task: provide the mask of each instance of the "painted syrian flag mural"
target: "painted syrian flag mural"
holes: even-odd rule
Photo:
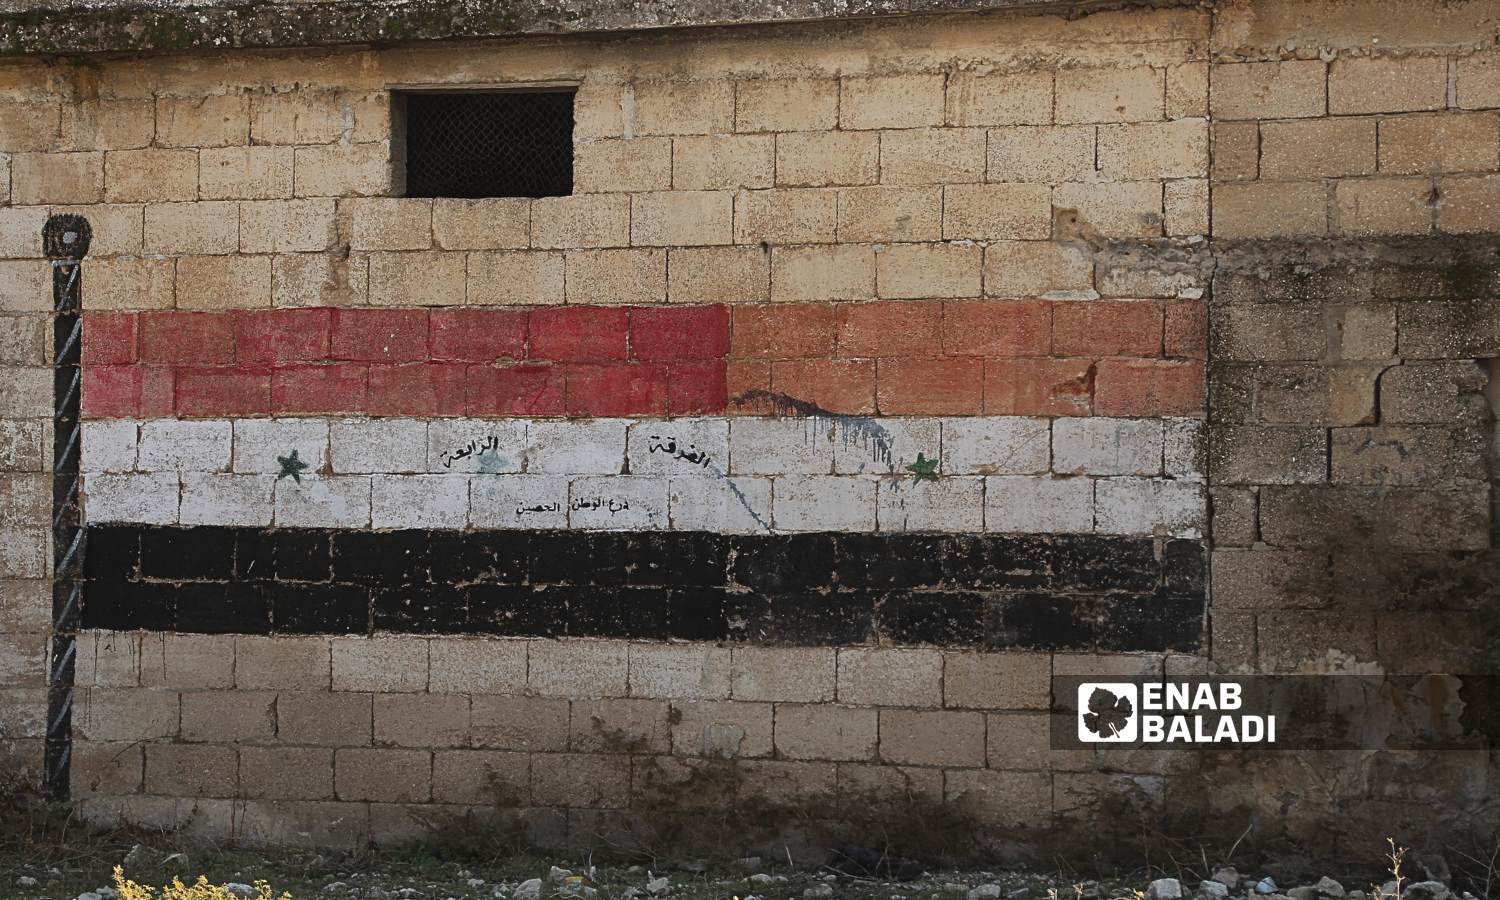
[[[1198,640],[1203,612],[1201,365],[1169,357],[1186,332],[1169,301],[991,301],[439,310],[327,309],[89,314],[84,323],[82,468],[88,540],[84,626],[243,633],[364,633],[372,631],[764,641],[798,644],[883,643],[1129,649],[1191,648]]]

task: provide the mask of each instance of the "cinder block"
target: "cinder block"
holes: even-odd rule
[[[911,471],[907,468],[920,452],[930,459],[941,460],[942,420],[924,417],[882,417],[873,431],[868,431],[843,423],[836,423],[829,435],[834,445],[834,474],[895,474],[905,476]],[[878,318],[872,325],[878,330],[874,338],[877,342],[890,332],[882,331]],[[850,333],[847,329],[841,332],[840,345],[847,348]],[[900,310],[912,308],[915,304],[890,304]],[[843,325],[851,324],[845,319]]]
[[[830,474],[833,470],[834,442],[831,426],[818,420],[787,418],[734,418],[729,423],[729,472],[738,475]]]
[[[667,300],[668,253],[664,249],[621,249],[569,251],[565,255],[565,278],[567,301],[580,304],[655,304]]]
[[[433,799],[438,802],[503,808],[524,805],[530,802],[530,762],[527,754],[510,752],[455,750],[439,750],[433,756]]]
[[[304,475],[301,484],[289,479],[278,480],[274,486],[274,520],[277,525],[289,527],[369,527],[371,512],[371,479],[366,476],[343,476],[325,477]]]
[[[1205,521],[1205,502],[1202,484],[1170,480],[1139,478],[1109,478],[1096,481],[1096,529],[1099,533],[1118,534],[1148,534],[1160,527],[1177,537],[1200,537]]]
[[[882,132],[880,142],[880,181],[885,184],[908,185],[970,183],[982,181],[984,176],[986,136],[981,128],[919,128]]]
[[[1369,118],[1326,118],[1299,121],[1269,122],[1260,124],[1260,173],[1264,178],[1287,179],[1372,174],[1376,167],[1376,120]]]
[[[385,142],[374,143],[332,144],[324,146],[297,147],[294,152],[294,194],[299,197],[380,196],[390,194],[393,181],[389,149]]]
[[[98,632],[88,641],[79,643],[78,652],[80,658],[85,651],[91,652],[91,659],[81,667],[86,671],[74,674],[78,683],[102,687],[122,688],[139,686],[141,682],[141,635],[116,632]],[[19,664],[17,668],[44,671],[41,648],[35,647],[24,652],[32,658]],[[87,674],[87,679],[78,677]]]
[[[984,417],[980,418],[949,418],[943,420],[943,471],[948,474],[1025,474],[1046,472],[1049,466],[1051,438],[1048,419],[1016,417]]]
[[[373,253],[369,258],[369,299],[373,306],[455,306],[464,304],[467,296],[473,303],[490,303],[497,302],[485,288],[494,284],[492,270],[478,265],[473,273],[467,273],[466,255],[461,253],[419,251],[399,253],[385,252]],[[495,254],[468,254],[477,261],[489,262],[495,259]],[[527,283],[521,282],[512,288],[524,290]]]
[[[1205,235],[1209,230],[1209,185],[1207,179],[1181,179],[1163,184],[1166,231],[1169,236]]]
[[[293,149],[284,147],[256,147],[205,148],[199,152],[199,186],[201,199],[266,199],[289,198],[293,195]]]
[[[219,472],[229,470],[231,455],[231,423],[227,421],[202,421],[150,420],[142,423],[140,434],[138,466],[142,471]]]
[[[831,648],[812,648],[736,646],[733,650],[732,692],[735,699],[818,703],[832,700],[835,694],[836,674],[836,651]]]
[[[778,187],[819,187],[875,184],[880,177],[880,134],[876,132],[844,131],[816,131],[777,135],[776,142],[775,176]]]
[[[83,493],[87,520],[91,522],[134,522],[144,524],[172,524],[178,521],[179,492],[180,488],[178,475],[174,472],[141,474],[87,474],[83,480]]]
[[[1500,143],[1500,118],[1493,113],[1450,113],[1427,116],[1399,116],[1380,120],[1380,167],[1382,171],[1397,174],[1412,174],[1450,172],[1493,172],[1500,163],[1497,154]]]
[[[840,703],[854,705],[936,707],[942,704],[942,656],[937,650],[880,648],[851,648],[838,650],[837,671],[837,698]]]
[[[558,753],[554,754],[537,754],[532,757],[532,789],[534,797],[545,798],[548,805],[571,808],[600,809],[622,808],[628,805],[630,796],[630,756],[619,754],[584,754]]]
[[[1052,428],[1053,470],[1061,474],[1110,475],[1159,475],[1162,469],[1163,428],[1160,419],[1123,419],[1099,417],[1059,418]]]
[[[372,477],[371,523],[373,528],[462,528],[469,520],[469,477],[462,475],[377,475]]]
[[[1216,182],[1252,180],[1259,176],[1260,139],[1260,122],[1215,122],[1210,128],[1211,152],[1211,175]]]
[[[57,153],[17,154],[11,158],[11,173],[14,185],[11,192],[12,202],[25,205],[56,204],[89,204],[99,202],[104,196],[104,154],[96,152],[77,152],[73,153]]]
[[[569,703],[567,699],[518,696],[476,695],[471,698],[470,723],[473,746],[484,748],[536,752],[562,751],[569,746]]]
[[[250,138],[249,97],[241,94],[220,94],[196,97],[162,97],[157,99],[156,114],[156,142],[163,146],[190,147],[217,147],[247,144]]]
[[[704,81],[644,81],[633,84],[635,123],[636,132],[643,135],[672,135],[725,133],[733,130],[735,104],[733,83],[726,80]]]
[[[180,501],[179,522],[186,525],[269,526],[274,518],[274,481],[270,476],[221,474],[183,473],[181,477],[182,491]]]
[[[227,254],[237,252],[239,245],[239,214],[237,204],[231,201],[202,201],[194,203],[150,203],[145,207],[144,248],[149,253],[174,254]]]
[[[628,246],[630,242],[630,196],[623,194],[597,194],[537,199],[532,203],[531,226],[532,247],[547,249],[574,249],[619,246]]]
[[[559,422],[539,421],[531,423],[527,432],[527,471],[537,473],[568,474],[620,474],[625,460],[627,419],[595,419],[582,422]]]
[[[824,243],[833,241],[838,223],[838,192],[826,189],[779,189],[764,191],[741,191],[735,195],[734,208],[733,242],[740,244]]]
[[[428,641],[422,638],[403,636],[383,638],[334,637],[330,643],[332,666],[332,690],[337,691],[405,692],[426,691],[428,682]]]
[[[273,637],[242,635],[235,637],[234,676],[236,686],[242,689],[301,690],[329,690],[331,668],[329,643],[327,638],[284,635]]]
[[[879,711],[880,755],[883,760],[900,764],[956,766],[983,766],[985,759],[985,718],[982,713],[965,711],[883,709]]]
[[[277,738],[284,743],[334,747],[370,746],[372,738],[372,698],[370,694],[319,691],[283,691],[277,697]]]
[[[1095,169],[1095,128],[1083,126],[1039,127],[1019,126],[993,129],[989,133],[987,156],[987,179],[993,182],[1012,182],[1053,184],[1093,177]]]
[[[941,74],[910,74],[905,75],[846,78],[841,81],[840,114],[840,127],[844,129],[907,128],[942,124],[944,117],[945,77]]]
[[[943,689],[945,706],[962,708],[1047,710],[1050,706],[1051,678],[1051,659],[1048,654],[1015,652],[995,653],[976,653],[957,652],[944,654]]]
[[[760,477],[728,477],[721,474],[668,476],[668,506],[671,529],[738,533],[751,533],[767,530],[771,521],[771,479]]]
[[[575,701],[571,705],[568,750],[575,752],[627,752],[659,754],[671,752],[671,725],[669,721],[670,705],[664,701],[651,700],[608,699]]]
[[[299,199],[295,200],[252,201],[240,203],[240,251],[248,253],[273,253],[314,252],[330,249],[336,241],[336,202],[331,199]]]
[[[757,79],[736,82],[735,130],[743,132],[778,132],[821,131],[834,128],[837,122],[839,83],[832,79],[800,78],[796,79]]]
[[[594,530],[657,530],[666,528],[668,523],[667,479],[662,476],[583,476],[570,479],[568,523],[570,527]]]
[[[629,644],[629,673],[630,695],[639,697],[673,699],[728,699],[730,692],[731,662],[728,648],[699,645],[685,645]]]
[[[277,308],[292,307],[344,306],[362,305],[367,302],[368,266],[366,256],[358,255],[345,259],[323,254],[299,253],[274,257],[273,262],[273,303]]]
[[[883,299],[909,299],[977,296],[981,292],[982,276],[982,248],[967,242],[937,244],[899,244],[878,249],[876,256],[877,294]]]
[[[765,247],[675,248],[669,251],[670,265],[665,273],[667,297],[672,303],[718,303],[764,302],[769,298],[769,281],[770,255]]]
[[[1051,233],[1051,211],[1050,192],[1045,186],[1024,184],[951,185],[944,190],[943,237],[948,240],[963,239],[1047,239]]]
[[[672,140],[671,188],[680,191],[714,190],[740,188],[770,188],[774,181],[775,138],[768,135],[735,134],[681,137]]]
[[[1211,434],[1216,483],[1273,484],[1312,483],[1326,481],[1328,472],[1328,445],[1327,428],[1305,426],[1265,426],[1224,424],[1215,428]]]
[[[540,695],[578,698],[621,697],[627,695],[628,670],[627,643],[612,641],[538,641],[529,645],[528,685],[531,691]]]
[[[82,422],[81,441],[82,450],[81,467],[84,472],[127,472],[136,469],[139,425],[136,421],[128,420],[91,421]],[[20,441],[11,444],[13,454],[19,458]],[[39,430],[36,437],[39,443],[40,437]],[[16,466],[2,466],[9,469]]]
[[[565,256],[561,253],[543,253],[524,251],[487,251],[468,254],[466,300],[471,305],[554,305],[563,303],[565,298]],[[423,280],[419,275],[409,286],[404,303],[420,304]],[[446,259],[442,264],[447,278],[456,275],[462,268],[462,259]],[[465,302],[465,293],[455,290],[451,281],[443,302],[457,304]],[[460,254],[449,254],[445,257],[459,258]]]
[[[530,200],[517,198],[470,199],[440,198],[433,201],[432,214],[432,229],[436,248],[446,250],[491,249],[521,249],[530,245]]]
[[[470,742],[470,702],[468,696],[449,694],[375,694],[374,699],[374,742],[378,746],[423,747],[443,748],[467,746]]]
[[[1208,123],[1206,119],[1180,119],[1172,122],[1101,126],[1098,135],[1098,169],[1105,176],[1122,180],[1142,180],[1160,178],[1206,177],[1208,173]]]
[[[1375,178],[1342,180],[1334,184],[1334,220],[1337,232],[1348,234],[1367,235],[1425,233],[1432,230],[1434,218],[1432,182],[1422,178]]]
[[[116,689],[93,688],[84,693],[75,693],[76,701],[74,723],[79,735],[88,740],[150,741],[173,738],[178,734],[179,716],[179,696],[178,692],[135,688]]]
[[[365,198],[340,201],[341,210],[351,223],[350,247],[354,250],[426,250],[432,246],[433,200],[418,198]]]
[[[411,803],[428,801],[431,796],[432,755],[425,750],[342,748],[335,751],[334,770],[336,795],[342,800],[404,802]]]
[[[319,471],[326,465],[329,453],[329,422],[319,419],[238,419],[233,422],[234,447],[232,461],[233,472],[244,474],[279,474],[283,467],[276,457],[288,457],[294,449],[299,459],[308,463],[309,467],[303,474]]]
[[[250,96],[250,140],[256,144],[290,145],[301,144],[327,144],[340,140],[345,134],[344,112],[348,103],[346,96],[336,92],[293,91],[285,93],[259,93]]]
[[[838,191],[838,225],[837,234],[839,242],[876,241],[935,241],[941,238],[941,187],[891,187],[881,186],[846,188]]]
[[[682,190],[631,195],[630,243],[639,246],[698,245],[728,244],[733,242],[733,195],[725,191],[701,190]]]
[[[1164,118],[1165,70],[1146,66],[1119,69],[1061,69],[1055,75],[1055,117],[1059,123],[1087,123],[1128,122],[1158,120]]]
[[[435,693],[519,693],[526,688],[527,641],[439,638],[429,642],[430,668],[429,690]]]
[[[1222,64],[1213,66],[1213,80],[1210,105],[1214,119],[1239,119],[1302,118],[1323,116],[1326,110],[1325,64],[1318,60],[1298,60],[1293,61]]]
[[[1055,293],[1066,294],[1093,293],[1094,273],[1093,261],[1088,251],[1075,245],[1040,241],[996,241],[986,246],[984,258],[984,292],[986,296],[1011,297],[1028,297]]]
[[[251,799],[300,800],[324,800],[334,796],[334,750],[322,748],[283,747],[243,747],[239,755],[239,795]]]
[[[1069,183],[1058,186],[1053,192],[1053,203],[1055,214],[1073,213],[1072,218],[1083,229],[1114,237],[1153,237],[1163,233],[1163,200],[1160,182],[1152,181],[1085,184]]]
[[[104,796],[139,793],[142,788],[144,760],[144,747],[131,743],[75,741],[70,753],[70,791],[74,797]]]
[[[991,476],[986,479],[985,502],[985,531],[1004,533],[1086,533],[1093,530],[1095,518],[1094,480],[1085,478],[1060,478],[1045,475],[1041,476]]]
[[[945,771],[944,799],[958,808],[963,814],[988,819],[999,817],[1020,824],[1043,827],[1052,822],[1052,778],[1047,772],[1007,772],[979,769]]]
[[[224,691],[190,691],[182,695],[181,738],[186,741],[212,743],[265,742],[274,738],[276,727],[275,693],[265,692]]]
[[[1212,213],[1214,234],[1221,237],[1265,238],[1323,234],[1327,232],[1329,215],[1327,189],[1322,182],[1304,181],[1300,182],[1262,182],[1223,184],[1217,186],[1214,192]]]
[[[470,474],[481,472],[492,474],[520,472],[525,458],[527,420],[520,419],[479,421],[460,419],[441,419],[428,422],[428,441],[426,472]]]
[[[578,193],[660,191],[670,189],[672,185],[673,164],[671,139],[651,137],[620,140],[599,140],[576,143],[574,149],[574,190]]]
[[[61,134],[60,104],[56,98],[49,98],[45,101],[9,100],[0,106],[0,148],[8,152],[46,150],[53,146]]]
[[[671,727],[671,751],[679,757],[758,758],[771,756],[773,752],[773,708],[771,704],[724,701],[677,701],[670,704],[670,715],[675,723]]]
[[[231,635],[167,634],[142,637],[141,684],[147,687],[166,687],[186,690],[197,689],[229,689],[234,687],[235,637]]]
[[[148,743],[145,748],[146,764],[144,786],[147,793],[165,795],[170,797],[227,798],[236,796],[238,762],[236,749],[230,745],[208,744],[178,744]]]
[[[138,150],[114,150],[104,154],[104,198],[111,202],[160,202],[175,199],[198,199],[198,153],[194,150],[166,150],[157,146]]]
[[[1177,119],[1189,117],[1206,117],[1209,111],[1210,64],[1203,60],[1166,67],[1166,114],[1168,119]]]
[[[427,471],[428,423],[422,420],[390,419],[348,419],[332,422],[330,436],[330,464],[333,472],[340,474],[415,473]]]
[[[1439,192],[1445,201],[1438,211],[1438,229],[1447,233],[1480,233],[1500,228],[1500,176],[1475,176],[1462,178],[1444,178],[1439,181]]]
[[[1342,115],[1434,109],[1441,109],[1447,101],[1448,60],[1441,56],[1414,56],[1397,59],[1381,58],[1344,58],[1336,60],[1329,68],[1328,83],[1329,114]]]
[[[567,528],[569,511],[569,476],[517,474],[513,475],[487,475],[471,479],[470,494],[469,523],[475,527],[507,529]]]
[[[933,482],[903,476],[896,478],[883,478],[878,482],[877,497],[878,530],[884,532],[923,531],[942,532],[977,532],[983,530],[984,480],[980,478],[949,476]]]
[[[1053,100],[1053,74],[1049,71],[980,74],[972,72],[957,72],[949,78],[946,94],[946,121],[952,125],[1043,125],[1052,122]]]
[[[777,754],[783,758],[854,761],[874,759],[879,741],[879,714],[876,709],[855,708],[825,704],[777,704],[775,712],[775,739]]]
[[[873,531],[876,524],[876,481],[863,476],[788,475],[776,479],[773,488],[773,517],[775,528],[784,531]]]
[[[270,256],[190,256],[177,259],[175,292],[178,307],[186,309],[210,309],[270,307],[272,302],[272,269]]]

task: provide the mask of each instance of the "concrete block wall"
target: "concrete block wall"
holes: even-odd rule
[[[236,635],[97,622],[80,652],[74,791],[91,819],[170,822],[195,809],[194,829],[254,841],[395,841],[417,836],[416,818],[475,821],[512,809],[542,842],[585,844],[662,810],[662,796],[710,765],[731,768],[735,797],[797,810],[817,800],[917,796],[947,805],[982,830],[1040,835],[1127,798],[1224,822],[1278,797],[1302,758],[1247,767],[1193,754],[1049,751],[1044,726],[1049,676],[1375,668],[1396,673],[1470,672],[1471,607],[1493,586],[1490,421],[1481,397],[1497,332],[1488,234],[1500,228],[1500,105],[1479,18],[1370,0],[1325,21],[1273,0],[1242,0],[1212,9],[1128,9],[1077,16],[974,14],[776,29],[399,49],[156,56],[49,74],[25,61],[6,69],[0,148],[10,163],[9,203],[0,209],[0,285],[24,390],[3,411],[20,449],[0,459],[33,478],[21,434],[45,427],[48,372],[23,335],[48,298],[39,229],[50,211],[79,211],[96,230],[85,274],[88,504],[137,549],[219,529],[346,528],[384,540],[444,540],[504,526],[484,510],[559,507],[544,537],[605,532],[704,530],[783,541],[830,532],[831,582],[769,588],[765,631],[680,630],[681,597],[661,595],[662,622],[591,606],[614,589],[568,581],[564,616],[538,624],[507,605],[483,634],[410,633],[423,599],[348,588],[334,565],[281,593],[137,566],[110,577],[131,610],[204,623],[203,596],[217,597]],[[480,201],[399,198],[389,112],[391,86],[576,81],[574,196]],[[1214,587],[1206,613],[1162,581],[1099,621],[1098,585],[1026,591],[983,574],[970,583],[840,581],[850,551],[904,530],[946,549],[1108,540],[1112,558],[1180,560],[1175,546],[1208,540]],[[1353,811],[1420,823],[1431,778],[1375,753],[1338,759],[1355,776],[1265,813],[1266,831],[1369,855]],[[675,491],[633,439],[662,424],[719,458],[736,497]],[[9,585],[3,609],[45,646],[45,570],[25,569],[24,534],[44,539],[45,510],[5,525]],[[1455,792],[1455,821],[1496,782],[1493,758],[1480,749]],[[0,653],[0,675],[42,703],[40,655]],[[588,500],[652,482],[627,498],[656,514],[611,525]],[[476,622],[473,583],[420,576],[425,600],[454,596]],[[442,452],[494,433],[506,450],[450,470]],[[712,602],[732,610],[747,583],[719,570]],[[299,479],[284,476],[290,433],[311,434]],[[340,619],[290,615],[288,597],[316,596]],[[941,549],[920,573],[973,558]],[[918,451],[939,462],[934,483],[917,474]],[[526,598],[560,587],[521,579]]]

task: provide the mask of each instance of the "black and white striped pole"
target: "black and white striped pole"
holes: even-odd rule
[[[81,267],[92,237],[89,223],[81,216],[65,214],[49,217],[43,229],[44,254],[51,260],[54,307],[53,328],[54,399],[53,430],[53,622],[48,685],[48,709],[45,743],[45,774],[47,794],[55,800],[66,800],[69,794],[69,773],[77,636],[82,600],[82,562],[84,543],[80,497],[81,432],[80,423],[82,314],[81,305]]]

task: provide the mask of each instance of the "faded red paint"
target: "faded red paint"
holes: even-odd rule
[[[1201,415],[1206,322],[1197,303],[1149,300],[1056,301],[1004,299],[867,303],[469,309],[306,309],[87,315],[85,319],[85,415],[93,417],[301,414],[594,416],[772,412],[764,402],[733,402],[750,390],[782,394],[840,413],[900,415]]]

